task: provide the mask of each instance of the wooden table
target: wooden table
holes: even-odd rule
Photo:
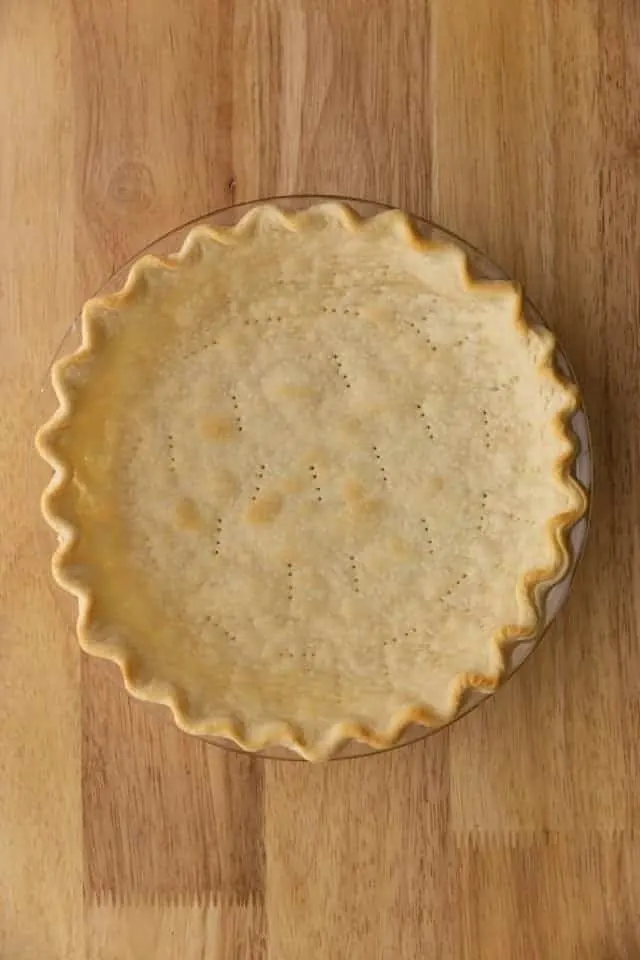
[[[640,956],[640,379],[640,5],[634,0],[103,0],[0,0],[0,498],[4,528],[0,540],[0,956],[9,960],[149,960],[210,958],[366,960],[412,958],[631,960]],[[47,567],[54,540],[39,517],[38,498],[48,473],[33,451],[32,434],[54,401],[39,389],[56,346],[82,301],[117,266],[158,234],[230,201],[298,191],[365,196],[431,216],[478,245],[523,283],[560,335],[584,385],[597,457],[597,494],[590,546],[567,610],[532,660],[491,702],[441,735],[385,756],[320,766],[258,760],[218,750],[178,733],[163,711],[132,702],[108,669],[81,656],[73,636],[72,607],[52,585]]]

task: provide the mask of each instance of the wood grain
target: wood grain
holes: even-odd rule
[[[451,912],[447,874],[451,848],[448,826],[448,733],[444,732],[429,743],[403,748],[380,757],[339,761],[322,766],[270,764],[266,770],[265,836],[267,851],[267,885],[265,895],[271,956],[301,959],[318,956],[354,957],[455,956],[455,932],[448,923]],[[281,816],[284,810],[299,811],[285,829]],[[317,852],[332,849],[331,865]]]
[[[164,708],[149,708],[131,700],[121,686],[114,666],[106,680],[107,664],[85,660],[82,671],[82,698],[83,838],[86,897],[125,903],[217,900],[220,894],[241,904],[263,893],[265,864],[263,813],[263,763],[253,757],[236,755],[183,736]]]
[[[639,380],[640,344],[640,4],[626,0],[493,0],[321,0],[0,0],[0,410],[0,493],[4,517],[0,569],[0,956],[16,960],[105,960],[208,957],[258,960],[415,958],[634,960],[640,956],[640,524]],[[477,244],[522,282],[564,341],[585,390],[598,464],[591,542],[568,608],[526,667],[489,703],[443,734],[387,755],[317,767],[247,758],[192,740],[174,729],[165,710],[132,702],[108,666],[81,658],[73,638],[73,608],[52,586],[47,568],[54,540],[40,520],[37,502],[48,472],[32,451],[33,430],[52,408],[52,394],[39,390],[52,354],[81,303],[117,265],[176,224],[231,202],[296,191],[363,196],[432,216]]]

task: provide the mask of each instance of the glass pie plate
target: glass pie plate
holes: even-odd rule
[[[117,291],[124,285],[131,265],[143,255],[152,254],[162,257],[177,252],[189,230],[198,225],[227,226],[235,224],[250,208],[261,202],[272,202],[284,209],[299,210],[316,203],[339,200],[346,203],[360,215],[367,217],[388,209],[387,205],[346,197],[311,195],[289,195],[234,205],[205,215],[182,225],[161,237],[139,252],[112,275],[95,294],[102,295]],[[501,686],[517,671],[533,652],[567,600],[578,563],[584,550],[589,524],[589,509],[586,514],[571,529],[569,537],[571,560],[569,568],[561,581],[542,588],[543,626],[535,638],[519,643],[508,653]],[[478,278],[493,280],[510,279],[501,269],[480,251],[459,237],[427,219],[411,216],[414,226],[427,239],[457,245],[467,254],[472,274]],[[580,406],[573,417],[571,426],[577,441],[578,449],[572,473],[587,493],[590,505],[593,476],[592,449],[588,421],[584,407]],[[49,387],[51,366],[60,357],[73,352],[80,344],[80,318],[78,315],[68,329],[43,377],[41,388],[42,399],[42,423],[52,414],[56,405]],[[445,725],[456,722],[496,692],[469,690],[465,695],[456,716]],[[408,728],[398,742],[388,749],[395,749],[436,733],[443,728],[415,725]],[[369,755],[382,752],[362,743],[349,740],[334,754],[334,759]],[[571,364],[559,345],[556,352],[557,367],[568,381],[575,383],[576,379]],[[258,755],[276,759],[302,760],[298,755],[284,747],[263,749]],[[524,297],[524,313],[532,326],[546,326],[544,319],[529,298]],[[231,741],[219,738],[205,738],[212,743],[237,752],[244,752]],[[105,678],[118,682],[118,670],[105,670]],[[167,722],[173,722],[167,708],[157,712]]]

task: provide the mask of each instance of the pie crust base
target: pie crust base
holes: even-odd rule
[[[56,581],[79,600],[78,635],[83,650],[119,663],[127,689],[138,698],[169,705],[178,726],[195,735],[229,738],[248,751],[283,745],[310,760],[325,759],[351,738],[381,750],[395,744],[410,724],[440,725],[453,719],[466,689],[495,689],[508,648],[541,632],[545,590],[564,576],[570,563],[568,532],[586,510],[586,494],[570,474],[577,450],[570,426],[579,396],[554,370],[554,337],[526,325],[518,291],[510,284],[472,281],[461,251],[424,242],[398,211],[360,221],[348,208],[332,202],[292,215],[270,206],[257,207],[231,229],[192,229],[179,253],[165,260],[145,256],[133,266],[122,292],[87,302],[82,313],[82,347],[52,368],[59,409],[37,435],[37,449],[54,470],[41,509],[60,539],[52,564]],[[194,426],[187,446],[181,432],[193,409]],[[372,292],[365,303],[357,291],[369,283]],[[429,629],[434,608],[441,635]],[[201,560],[205,540],[212,554]]]

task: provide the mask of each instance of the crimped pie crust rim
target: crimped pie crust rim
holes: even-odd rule
[[[531,629],[507,624],[490,639],[499,656],[501,667],[495,674],[460,673],[453,688],[449,711],[440,715],[418,703],[410,703],[396,713],[385,730],[368,726],[348,718],[333,725],[320,740],[307,741],[302,730],[285,721],[250,727],[227,715],[196,722],[189,717],[185,692],[165,681],[152,680],[142,683],[138,680],[140,657],[124,644],[91,640],[92,593],[89,587],[84,587],[67,574],[66,559],[77,531],[56,512],[56,497],[70,480],[71,464],[62,461],[55,452],[54,437],[68,425],[73,415],[73,399],[62,378],[67,365],[93,354],[96,348],[91,313],[95,307],[124,308],[136,297],[148,270],[176,270],[193,255],[202,237],[223,244],[240,242],[263,217],[270,217],[292,231],[299,230],[308,214],[325,211],[349,230],[360,230],[384,217],[391,230],[400,231],[407,244],[422,252],[455,248],[460,252],[463,288],[490,297],[506,288],[517,293],[513,321],[525,336],[530,328],[524,316],[521,290],[509,281],[477,280],[471,276],[467,257],[455,245],[429,241],[419,235],[404,212],[387,210],[372,217],[361,217],[345,204],[334,200],[294,212],[283,210],[270,203],[254,205],[233,227],[193,226],[178,252],[165,258],[145,254],[132,265],[125,284],[118,292],[89,299],[82,311],[81,344],[74,352],[55,361],[50,374],[59,405],[52,417],[37,433],[35,447],[54,472],[41,498],[41,510],[46,521],[58,535],[58,545],[52,557],[52,574],[59,586],[78,600],[77,635],[83,651],[118,664],[127,691],[138,699],[168,706],[179,729],[196,736],[224,738],[251,752],[271,747],[286,747],[308,760],[328,759],[345,741],[355,740],[381,751],[396,744],[410,725],[438,727],[454,721],[466,691],[474,689],[490,692],[497,687],[505,668],[507,649],[540,635],[544,626],[544,593],[564,577],[571,563],[569,532],[586,513],[589,498],[571,472],[579,447],[569,424],[580,405],[577,388],[567,385],[555,368],[555,337],[545,330],[546,349],[536,368],[541,376],[548,376],[562,386],[569,403],[553,418],[552,425],[559,436],[571,442],[568,451],[554,463],[556,478],[574,493],[578,506],[548,519],[546,532],[554,550],[554,563],[548,567],[529,570],[516,585],[536,619]]]

